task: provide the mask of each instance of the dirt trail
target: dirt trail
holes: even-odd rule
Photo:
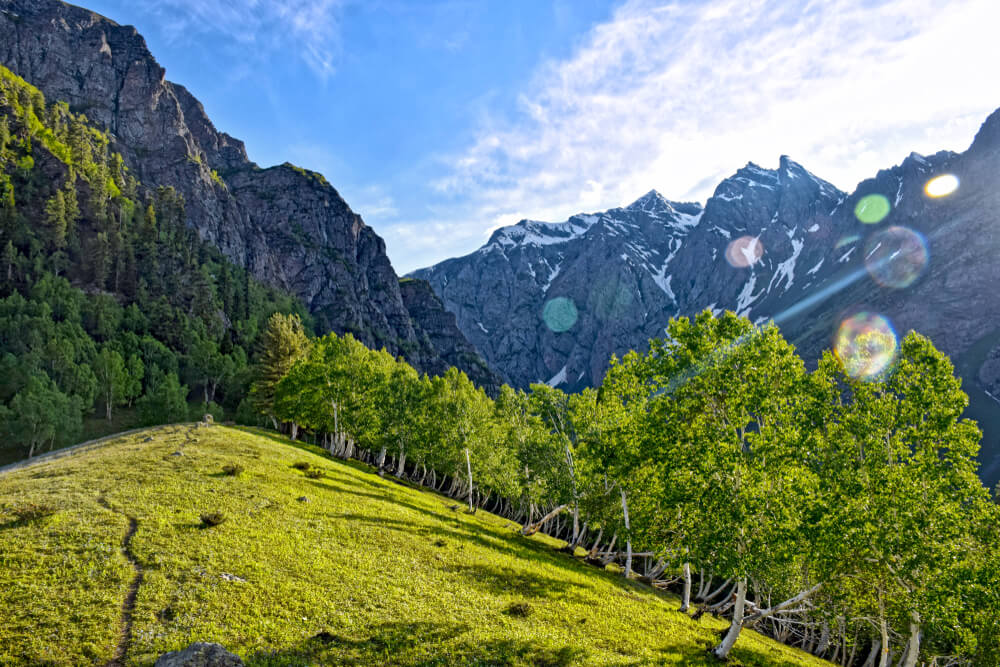
[[[120,623],[121,627],[119,641],[111,660],[104,667],[124,667],[126,658],[132,637],[133,615],[138,592],[143,579],[143,568],[131,550],[131,541],[138,528],[138,520],[112,508],[105,498],[101,497],[97,500],[101,505],[110,511],[126,516],[129,521],[129,526],[122,543],[122,553],[131,565],[134,571],[134,575],[122,606]]]

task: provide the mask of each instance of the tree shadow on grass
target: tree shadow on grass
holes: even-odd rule
[[[592,586],[532,573],[528,573],[505,567],[494,567],[482,564],[473,565],[456,565],[447,567],[447,571],[463,577],[470,586],[474,586],[494,595],[516,595],[540,598],[577,590],[592,589]]]
[[[469,630],[469,625],[453,623],[412,622],[408,623],[386,623],[372,628],[367,637],[363,634],[352,636],[324,631],[288,650],[251,655],[245,661],[246,667],[271,667],[299,665],[360,665],[383,664],[404,667],[426,667],[458,664],[479,665],[530,665],[544,667],[561,667],[577,664],[586,659],[587,652],[583,649],[567,646],[555,647],[539,643],[500,639],[462,638]]]

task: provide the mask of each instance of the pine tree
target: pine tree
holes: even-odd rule
[[[274,419],[274,399],[276,386],[288,372],[296,361],[308,352],[309,344],[301,320],[297,315],[287,315],[276,313],[269,319],[267,327],[261,336],[259,361],[256,371],[256,377],[251,392],[258,411]]]
[[[63,191],[59,190],[46,203],[45,208],[46,224],[50,241],[53,246],[58,249],[65,247],[66,243],[67,224],[66,207],[65,197]]]

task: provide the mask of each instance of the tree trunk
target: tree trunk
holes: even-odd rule
[[[822,630],[819,642],[814,653],[818,656],[822,656],[828,649],[830,642],[830,628],[828,622],[824,621],[822,624]]]
[[[269,415],[270,418],[274,429],[276,431],[280,431],[279,426],[279,425],[274,415]]]
[[[758,611],[746,619],[746,624],[750,625],[762,619],[769,617],[778,612],[788,608],[802,601],[822,587],[822,582],[808,589],[801,591],[797,595],[769,608]]]
[[[291,438],[294,442],[297,438],[298,434],[298,424],[292,421],[291,426]]]
[[[871,651],[862,666],[863,667],[874,667],[876,661],[880,653],[881,641],[877,639],[873,640]]]
[[[473,502],[473,479],[471,469],[471,463],[470,452],[468,448],[465,448],[465,452],[467,461],[467,467],[469,490],[468,497],[469,509],[470,513],[474,511]]]
[[[713,652],[716,657],[720,659],[725,659],[728,655],[735,644],[742,628],[746,596],[747,581],[745,577],[738,580],[736,591],[736,598],[733,611],[733,616],[729,631],[720,644],[716,646]]]
[[[404,448],[400,445],[400,453],[397,465],[395,476],[398,478],[402,478],[405,470],[405,464],[406,454]]]
[[[112,421],[112,394],[109,392],[106,396],[106,417],[107,421]]]
[[[607,555],[602,561],[602,565],[607,566],[614,558],[614,554],[613,550],[617,539],[617,533],[614,533],[612,539],[612,540],[607,550]]]
[[[537,532],[542,526],[542,525],[556,516],[568,507],[568,504],[564,504],[557,507],[544,516],[538,521],[534,523],[529,523],[522,528],[521,534],[525,536],[532,535]]]
[[[384,464],[386,455],[386,448],[387,447],[383,446],[380,451],[377,461],[377,468],[380,476],[384,474],[383,469]]]
[[[917,661],[919,656],[921,635],[920,626],[920,618],[918,612],[911,612],[910,635],[906,651],[905,659],[903,663],[903,667],[916,667]]]
[[[881,651],[879,663],[879,667],[888,667],[890,658],[890,643],[888,635],[888,627],[885,614],[884,601],[882,596],[882,592],[880,589],[878,598],[879,608],[880,636],[881,640]]]
[[[684,586],[683,590],[682,603],[679,611],[686,612],[690,609],[690,605],[692,582],[690,564],[689,562],[685,562],[683,566]]]
[[[630,534],[630,528],[629,515],[627,503],[626,493],[623,487],[620,487],[621,498],[626,534],[626,559],[624,577],[629,578],[632,573],[632,554]]]
[[[588,556],[591,558],[596,557],[599,544],[601,539],[603,535],[603,527],[600,527],[598,535],[589,551]]]

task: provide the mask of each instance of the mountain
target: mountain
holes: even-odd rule
[[[611,354],[646,348],[649,337],[661,336],[670,317],[728,308],[759,322],[773,318],[809,359],[832,345],[842,323],[861,328],[879,325],[874,315],[884,316],[900,335],[911,329],[926,335],[954,361],[970,396],[969,414],[984,427],[983,477],[991,482],[1000,477],[1000,271],[1000,110],[986,120],[970,148],[963,153],[911,154],[900,165],[881,171],[848,195],[783,155],[774,171],[751,163],[720,183],[705,205],[670,202],[654,190],[627,207],[576,216],[556,225],[526,220],[498,230],[478,251],[412,273],[430,283],[471,342],[515,386],[543,381],[570,390],[599,383]],[[955,193],[937,198],[925,194],[927,181],[944,173],[958,178]]]
[[[238,265],[246,267],[257,279],[301,297],[321,332],[351,333],[368,346],[381,347],[404,356],[421,370],[442,365],[442,356],[418,331],[385,250],[384,242],[350,207],[322,175],[288,164],[263,169],[249,160],[242,142],[215,128],[199,102],[182,86],[165,80],[165,72],[150,53],[142,36],[131,26],[121,26],[93,12],[54,0],[0,0],[0,62],[43,92],[48,99],[61,101],[111,133],[114,150],[121,153],[132,174],[149,187],[172,186],[184,197],[188,223]],[[466,368],[480,384],[496,384],[496,378],[480,361]]]

